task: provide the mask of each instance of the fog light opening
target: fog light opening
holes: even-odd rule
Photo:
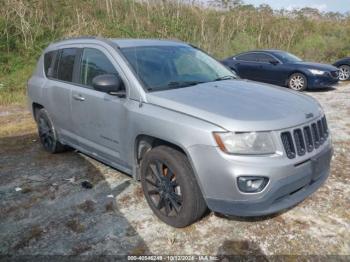
[[[264,177],[244,176],[242,176],[237,179],[239,189],[243,192],[248,193],[254,193],[261,192],[266,186],[269,180],[268,178]]]

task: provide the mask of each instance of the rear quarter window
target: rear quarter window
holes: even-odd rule
[[[55,58],[58,51],[56,50],[54,51],[52,51],[45,53],[44,58],[44,70],[46,77],[48,77],[52,76],[53,72],[53,62]]]

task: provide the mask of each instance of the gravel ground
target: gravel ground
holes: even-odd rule
[[[29,113],[21,107],[0,107],[0,254],[21,255],[93,255],[150,254],[245,255],[249,254],[265,256],[278,255],[350,255],[350,84],[343,84],[332,90],[307,92],[307,94],[317,98],[325,110],[333,137],[335,153],[333,158],[330,178],[317,192],[295,207],[283,213],[270,217],[244,219],[237,217],[228,218],[211,213],[195,224],[183,229],[175,229],[159,221],[152,213],[144,199],[140,185],[125,174],[121,173],[77,152],[73,152],[51,155],[43,151],[37,139],[34,123]],[[80,184],[86,178],[94,184],[93,189],[83,189]],[[22,189],[16,192],[17,187]]]

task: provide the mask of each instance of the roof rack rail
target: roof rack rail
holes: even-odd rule
[[[72,40],[88,39],[94,39],[101,40],[105,40],[105,38],[98,36],[92,36],[86,35],[88,36],[84,36],[70,37],[64,37],[59,39],[54,42],[55,43],[63,41]]]
[[[54,44],[57,43],[64,41],[75,40],[86,40],[93,39],[102,41],[112,46],[119,48],[119,47],[116,43],[112,42],[109,38],[105,38],[100,36],[80,36],[76,37],[66,37],[59,39],[58,40],[53,42]]]

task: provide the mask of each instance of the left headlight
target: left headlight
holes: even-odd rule
[[[310,72],[315,75],[322,75],[326,73],[325,71],[314,69],[309,69]]]
[[[221,150],[225,152],[230,154],[253,155],[257,155],[272,154],[276,152],[276,150],[271,133],[269,132],[242,132],[238,133],[228,132],[214,132],[214,137],[217,143]]]

